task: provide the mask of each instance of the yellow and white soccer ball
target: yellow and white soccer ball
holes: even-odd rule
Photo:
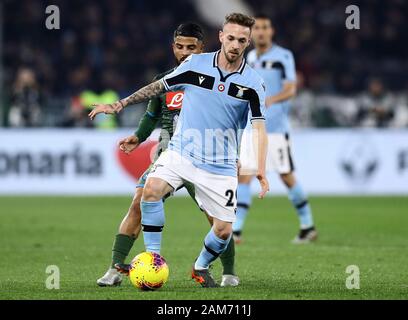
[[[139,254],[133,259],[131,263],[131,267],[129,273],[129,277],[132,284],[136,287],[143,290],[155,290],[162,287],[166,282],[168,278],[169,274],[169,269],[165,259],[159,254],[152,252],[144,252]]]

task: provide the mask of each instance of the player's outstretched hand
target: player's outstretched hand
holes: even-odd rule
[[[120,150],[127,154],[129,154],[139,146],[139,138],[134,135],[133,135],[119,141],[119,146]]]
[[[130,264],[118,263],[117,262],[114,266],[115,268],[118,272],[127,276],[129,275],[130,268]]]
[[[93,109],[89,114],[90,119],[93,120],[97,114],[102,113],[108,114],[112,114],[119,113],[124,107],[123,103],[120,101],[118,101],[112,104],[92,104],[93,108]]]
[[[262,174],[258,173],[256,176],[259,181],[261,187],[261,191],[259,194],[259,198],[263,199],[265,195],[269,190],[269,183],[267,179],[265,174],[264,173]]]

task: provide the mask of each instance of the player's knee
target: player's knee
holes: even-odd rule
[[[150,201],[148,202],[158,201],[162,199],[162,191],[160,187],[156,184],[152,183],[147,183],[144,188],[142,197],[143,201]]]
[[[293,173],[289,173],[285,174],[280,174],[281,179],[282,181],[286,186],[290,188],[294,186],[295,182],[295,179]]]
[[[216,235],[218,237],[224,240],[228,239],[231,235],[232,233],[232,225],[233,224],[224,222],[225,223],[215,223],[213,226],[214,232]]]

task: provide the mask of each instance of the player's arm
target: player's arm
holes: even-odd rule
[[[138,137],[139,142],[142,143],[149,137],[156,127],[156,126],[160,119],[161,111],[161,103],[160,98],[156,97],[149,100],[148,106],[146,111],[139,122],[138,128],[135,132],[135,136]]]
[[[89,113],[89,117],[92,119],[99,113],[111,114],[118,113],[124,108],[129,105],[136,104],[155,97],[167,91],[178,89],[182,89],[185,84],[186,73],[190,70],[191,66],[192,55],[191,55],[182,62],[173,72],[165,76],[161,79],[146,86],[124,99],[118,101],[112,104],[97,104],[93,110]]]
[[[259,195],[262,199],[269,190],[269,185],[268,181],[266,177],[266,166],[267,144],[267,135],[266,130],[265,121],[252,121],[252,128],[254,132],[253,137],[253,143],[257,152],[257,171],[256,176],[261,186],[261,191]]]
[[[148,108],[140,120],[139,125],[137,129],[134,134],[119,141],[119,149],[123,151],[124,153],[129,154],[133,151],[143,142],[147,139],[156,127],[156,125],[160,118],[160,116],[153,113]],[[161,100],[154,98],[149,100],[149,106],[157,99],[159,104]]]
[[[257,170],[256,177],[259,181],[261,187],[261,191],[259,195],[262,199],[269,190],[269,185],[268,181],[266,177],[266,166],[267,144],[268,139],[266,131],[265,118],[262,113],[261,109],[261,105],[265,105],[265,92],[264,85],[262,85],[262,88],[258,88],[258,90],[252,90],[250,94],[250,98],[249,102],[251,111],[251,121],[253,132],[253,144],[257,153]]]
[[[137,129],[134,134],[130,136],[119,141],[119,147],[124,153],[128,154],[135,150],[136,148],[148,138],[156,127],[161,115],[161,100],[159,97],[155,97],[149,100],[147,108],[145,112],[141,118]],[[157,75],[153,80],[153,82],[161,79],[164,75]]]
[[[94,109],[88,114],[92,121],[98,113],[112,114],[119,113],[123,109],[129,105],[137,104],[143,102],[147,100],[155,97],[167,91],[162,81],[158,80],[144,87],[125,98],[117,101],[112,104],[94,104]]]
[[[283,83],[282,90],[275,95],[266,98],[266,106],[268,107],[275,103],[281,102],[293,98],[296,94],[297,90],[296,79],[296,72],[294,58],[291,52],[288,52],[283,55],[282,60],[283,69],[282,70],[282,79]]]
[[[296,82],[294,81],[286,81],[283,83],[283,87],[281,91],[275,95],[267,97],[266,100],[266,106],[269,106],[275,103],[276,103],[290,99],[296,95],[297,89]]]
[[[156,97],[149,100],[148,106],[146,111],[139,122],[139,126],[133,135],[123,139],[119,141],[119,149],[128,154],[134,150],[143,142],[149,137],[155,128],[160,118],[161,110],[161,103],[160,98]]]

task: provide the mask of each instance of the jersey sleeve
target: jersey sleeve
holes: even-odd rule
[[[139,122],[139,124],[135,132],[135,136],[139,138],[140,143],[146,140],[151,134],[155,128],[161,117],[162,108],[161,107],[162,102],[160,97],[154,97],[149,100],[146,111],[143,115]],[[154,77],[152,81],[157,81],[161,79],[167,73],[161,74]]]
[[[138,138],[140,143],[144,141],[148,138],[155,128],[157,124],[160,119],[161,111],[161,103],[160,98],[154,98],[150,100],[146,111],[140,120],[139,125],[135,133]]]
[[[252,124],[253,121],[265,121],[265,118],[262,111],[263,110],[265,109],[265,94],[266,88],[264,83],[261,79],[258,84],[251,92],[249,100],[249,105],[251,112],[251,116],[250,120]]]
[[[282,62],[284,67],[284,70],[283,81],[289,81],[291,82],[296,81],[296,74],[295,63],[293,55],[289,50],[288,52],[284,53]]]
[[[161,80],[166,90],[167,91],[171,91],[184,90],[186,84],[187,84],[185,80],[186,79],[186,75],[191,71],[192,65],[193,55],[191,55],[183,61],[175,70],[167,75],[164,76]]]

